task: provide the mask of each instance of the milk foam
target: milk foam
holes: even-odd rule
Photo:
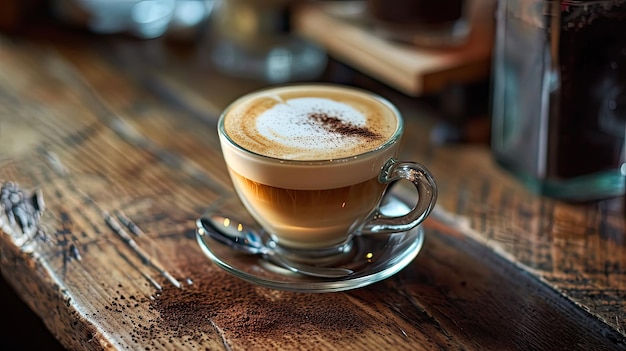
[[[359,141],[353,136],[331,131],[325,128],[323,124],[310,116],[333,116],[346,125],[365,128],[367,124],[365,116],[353,107],[343,103],[324,98],[295,98],[277,104],[259,115],[256,121],[256,128],[261,136],[280,144],[294,149],[306,149],[309,153],[312,149],[334,152],[347,148]]]
[[[325,85],[312,86],[277,88],[259,92],[246,96],[233,103],[224,115],[224,128],[229,137],[238,145],[252,152],[266,156],[289,160],[315,161],[351,157],[376,149],[389,141],[396,131],[398,126],[395,110],[387,103],[359,90]]]
[[[225,161],[231,170],[255,182],[280,188],[306,190],[330,189],[353,185],[377,177],[383,164],[396,155],[402,128],[402,120],[396,109],[386,101],[356,89],[325,85],[314,84],[270,89],[247,95],[234,102],[225,112],[219,122],[220,140]]]

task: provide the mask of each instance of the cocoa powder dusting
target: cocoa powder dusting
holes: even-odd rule
[[[307,116],[328,131],[346,136],[356,136],[371,140],[376,140],[382,137],[380,134],[376,133],[365,127],[360,127],[344,121],[337,117],[331,116],[326,113],[312,113]]]
[[[221,338],[228,344],[249,348],[255,346],[272,347],[267,343],[272,341],[279,345],[311,342],[314,336],[337,343],[348,330],[352,333],[359,333],[368,327],[369,319],[361,315],[345,294],[339,293],[318,294],[287,292],[259,287],[234,277],[211,264],[206,257],[201,254],[186,252],[177,256],[184,261],[176,263],[183,273],[195,283],[180,289],[167,285],[160,295],[150,302],[150,308],[157,311],[159,316],[144,333],[143,337],[150,337],[149,333],[160,332],[178,340],[188,338],[202,345],[202,338],[207,335],[217,340]]]

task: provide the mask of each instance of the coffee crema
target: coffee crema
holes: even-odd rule
[[[394,109],[386,103],[358,90],[326,85],[305,85],[284,87],[266,90],[245,97],[235,102],[225,115],[224,124],[226,134],[238,145],[254,153],[280,159],[309,161],[345,158],[377,149],[389,141],[399,127]]]

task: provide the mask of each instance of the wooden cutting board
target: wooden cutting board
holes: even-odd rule
[[[476,8],[479,15],[474,17],[472,31],[466,43],[461,46],[453,48],[424,48],[413,45],[389,41],[376,35],[367,17],[363,1],[325,1],[309,2],[298,7],[294,11],[292,22],[295,31],[325,48],[331,56],[404,93],[413,96],[435,93],[450,85],[477,81],[487,78],[490,72],[493,41],[493,16],[491,0],[475,0],[480,2]]]

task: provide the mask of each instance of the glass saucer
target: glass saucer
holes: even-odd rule
[[[318,278],[295,273],[274,264],[261,257],[236,251],[209,236],[196,232],[197,241],[205,254],[220,267],[236,277],[264,287],[282,290],[302,292],[334,292],[348,290],[366,286],[390,277],[404,268],[415,258],[421,249],[424,238],[423,228],[419,226],[409,231],[390,234],[360,235],[353,238],[352,248],[349,257],[333,267],[350,268],[354,273],[340,278]],[[203,215],[235,216],[243,222],[259,227],[251,217],[235,195],[223,199],[213,204]],[[398,197],[390,193],[385,196],[381,211],[386,215],[398,215],[408,212],[410,207]]]

